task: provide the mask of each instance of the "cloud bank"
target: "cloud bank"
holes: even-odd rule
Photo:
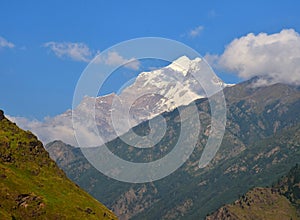
[[[14,122],[20,127],[25,130],[29,130],[38,136],[39,140],[40,140],[45,144],[55,140],[62,140],[67,143],[77,146],[77,142],[74,133],[72,122],[70,118],[68,117],[64,117],[60,115],[57,116],[53,118],[47,118],[42,122],[43,121],[34,120],[30,120],[26,118],[22,117],[19,117],[7,116],[9,120],[13,121]]]
[[[281,82],[291,84],[300,84],[300,35],[294,29],[285,29],[278,33],[272,34],[261,33],[257,35],[250,33],[245,36],[235,39],[228,45],[227,45],[223,54],[219,55],[206,55],[205,57],[210,64],[218,69],[236,74],[243,79],[248,79],[257,76],[265,77],[269,83]]]

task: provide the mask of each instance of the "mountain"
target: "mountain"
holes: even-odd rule
[[[192,60],[185,56],[182,56],[167,66],[160,69],[148,72],[144,72],[140,73],[133,84],[122,91],[120,95],[120,98],[125,105],[128,103],[132,103],[131,109],[131,114],[135,121],[134,125],[141,123],[143,121],[148,120],[164,112],[169,112],[180,106],[187,105],[194,100],[206,97],[206,95],[202,87],[196,79],[193,75],[206,74],[202,71],[201,66],[204,61],[199,57]],[[219,78],[216,77],[210,82],[218,85],[222,88],[227,85]],[[199,82],[204,83],[206,82]]]
[[[174,110],[177,106],[187,105],[194,100],[206,97],[204,90],[194,76],[205,75],[204,62],[201,58],[190,59],[183,55],[169,65],[162,68],[147,72],[141,72],[135,80],[133,84],[127,87],[118,95],[113,93],[104,96],[94,97],[85,96],[79,105],[74,109],[65,112],[52,118],[48,118],[43,122],[34,121],[30,122],[17,118],[12,119],[24,129],[31,129],[45,144],[58,139],[70,144],[77,145],[77,142],[74,136],[73,125],[74,122],[86,140],[85,146],[98,146],[107,142],[126,132],[131,128],[144,121],[151,119],[160,114]],[[211,79],[209,78],[200,83],[204,84],[211,83],[222,88],[228,85],[223,82],[216,76]],[[94,119],[94,109],[97,130],[93,129]],[[104,140],[99,143],[98,132]],[[112,113],[116,121],[111,120]],[[73,123],[72,121],[72,113],[73,114]]]
[[[283,177],[275,184],[271,187],[263,188],[255,188],[251,190],[244,195],[239,199],[232,204],[223,206],[211,215],[206,218],[208,220],[239,220],[254,219],[265,220],[263,219],[281,220],[300,219],[300,169],[299,165],[295,165],[287,175]]]
[[[108,209],[93,198],[68,179],[63,171],[50,158],[48,153],[44,148],[42,144],[31,132],[22,130],[3,116],[3,111],[0,111],[0,219],[111,219],[117,219],[115,215]]]
[[[252,187],[269,185],[290,170],[290,168],[300,161],[300,88],[283,84],[276,84],[258,87],[255,82],[259,79],[253,79],[224,89],[227,106],[227,121],[225,134],[220,148],[217,154],[207,167],[200,169],[198,164],[210,131],[210,106],[207,99],[203,98],[196,101],[202,128],[194,151],[185,164],[169,176],[155,182],[143,184],[134,184],[124,183],[108,178],[95,169],[86,159],[79,149],[58,141],[47,144],[46,148],[52,157],[71,179],[95,197],[100,199],[118,215],[120,219],[204,219],[207,213],[210,213],[224,204],[233,202],[242,194],[246,193]],[[174,147],[180,134],[180,119],[178,109],[161,114],[167,124],[166,133],[160,142],[150,149],[142,149],[134,148],[125,143],[119,138],[114,139],[106,144],[113,153],[126,160],[136,162],[149,162],[165,156]],[[141,135],[149,133],[149,122],[144,122],[132,129]],[[182,111],[190,112],[191,105],[180,107]],[[151,128],[157,130],[156,123]]]

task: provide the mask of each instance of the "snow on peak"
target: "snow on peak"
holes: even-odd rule
[[[34,127],[33,131],[46,143],[58,139],[75,146],[78,144],[74,134],[74,126],[80,130],[80,136],[85,138],[87,147],[101,145],[117,137],[117,133],[112,120],[112,112],[118,121],[119,131],[126,131],[141,122],[152,118],[164,112],[172,110],[179,106],[186,105],[197,99],[208,97],[201,85],[202,82],[198,82],[193,74],[203,74],[201,67],[202,59],[198,57],[191,59],[186,56],[181,56],[167,66],[147,72],[140,73],[132,84],[127,87],[118,95],[113,93],[98,97],[85,96],[79,105],[75,109],[69,110],[64,113],[48,119],[43,122],[27,122],[22,123]],[[227,86],[216,76],[210,83],[216,84],[222,87]],[[127,115],[128,108],[131,117],[129,125],[122,117]],[[101,137],[99,140],[99,133]]]
[[[178,72],[182,72],[185,77],[192,63],[194,63],[194,64],[202,61],[202,59],[198,57],[193,60],[189,59],[187,56],[182,56],[180,57],[174,61],[169,65],[165,68],[170,68]]]

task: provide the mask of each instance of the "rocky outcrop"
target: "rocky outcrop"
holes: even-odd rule
[[[0,110],[0,122],[3,118],[4,120],[4,111],[2,110]]]

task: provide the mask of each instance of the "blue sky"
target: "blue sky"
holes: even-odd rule
[[[48,42],[63,43],[81,43],[89,48],[81,48],[84,52],[94,54],[98,51],[102,51],[120,42],[134,38],[151,36],[168,38],[182,42],[198,51],[201,55],[212,54],[220,55],[224,52],[225,46],[229,44],[236,38],[240,38],[250,33],[256,35],[262,32],[269,34],[279,33],[282,29],[293,29],[296,33],[300,33],[300,1],[156,1],[115,1],[1,1],[0,6],[0,40],[0,72],[1,81],[0,94],[0,108],[10,115],[41,119],[46,116],[53,116],[63,112],[67,109],[71,108],[74,89],[77,81],[87,64],[84,60],[84,56],[75,55],[71,56],[65,55],[58,56],[50,45],[46,46]],[[243,80],[230,72],[231,68],[227,66],[227,71],[216,70],[217,74],[226,82],[236,82]],[[113,83],[109,89],[114,90]]]

